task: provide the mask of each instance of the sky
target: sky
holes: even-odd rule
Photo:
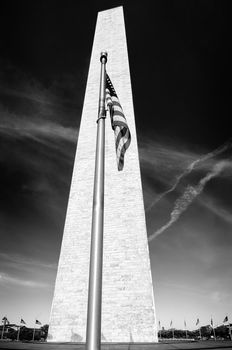
[[[232,214],[231,188],[232,184],[232,142],[228,119],[229,103],[228,85],[229,57],[228,11],[227,2],[205,0],[197,1],[84,1],[19,1],[0,2],[0,285],[0,317],[7,316],[11,322],[18,323],[21,317],[32,327],[36,317],[44,324],[48,323],[64,224],[85,89],[96,20],[97,12],[123,4],[126,28],[144,200],[157,319],[167,329],[172,319],[174,328],[184,328],[184,319],[189,329],[195,329],[197,317],[202,325],[209,324],[212,316],[215,325],[221,324],[226,315],[232,320],[232,303],[231,299],[232,281]]]

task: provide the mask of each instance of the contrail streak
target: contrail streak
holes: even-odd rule
[[[161,234],[175,222],[177,221],[180,216],[188,207],[192,202],[203,190],[207,182],[213,178],[219,175],[222,170],[226,167],[231,165],[231,163],[227,161],[219,161],[213,168],[210,172],[208,172],[206,176],[199,181],[198,185],[194,186],[187,186],[186,190],[185,191],[175,202],[174,207],[172,211],[170,216],[170,220],[163,226],[148,237],[148,241],[152,240],[156,237]]]
[[[165,196],[169,193],[175,190],[176,188],[179,184],[182,178],[191,173],[192,171],[198,163],[206,161],[213,157],[218,155],[222,153],[226,150],[230,148],[232,145],[232,141],[230,138],[229,140],[211,152],[207,153],[207,154],[202,156],[194,161],[178,176],[177,177],[175,182],[170,189],[167,190],[157,197],[149,206],[146,210],[146,211],[150,211],[154,205],[158,202]]]

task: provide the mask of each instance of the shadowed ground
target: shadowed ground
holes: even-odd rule
[[[103,350],[171,350],[175,349],[186,350],[192,350],[196,349],[200,350],[207,349],[213,349],[217,350],[224,349],[232,349],[232,341],[215,341],[211,341],[195,342],[184,342],[186,341],[178,342],[159,343],[151,344],[146,343],[142,344],[134,343],[107,344],[103,344],[101,348]],[[78,343],[33,343],[28,343],[5,341],[0,341],[0,349],[8,349],[17,350],[15,349],[23,350],[75,350],[85,350],[85,345]]]

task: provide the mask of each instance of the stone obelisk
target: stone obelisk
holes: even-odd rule
[[[125,164],[122,172],[117,170],[114,134],[112,130],[109,115],[106,120],[105,169],[104,251],[103,258],[102,317],[102,342],[157,342],[157,330],[148,245],[138,153],[132,96],[128,58],[123,12],[122,6],[112,9],[100,12],[98,15],[85,96],[71,186],[57,275],[50,319],[49,334],[48,341],[85,342],[86,328],[91,228],[96,139],[100,70],[100,53],[105,50],[108,52],[107,70],[119,98],[131,132],[131,144],[125,155]]]

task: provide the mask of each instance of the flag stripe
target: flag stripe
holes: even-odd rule
[[[129,145],[127,147],[127,143],[130,142],[129,135],[125,134],[127,135],[122,135],[122,131],[120,129],[119,131],[116,135],[115,133],[116,141],[116,147],[117,149],[120,148],[120,152],[123,147],[126,152],[126,148],[127,149]],[[119,129],[118,126],[117,129]]]
[[[122,170],[124,166],[124,157],[125,153],[129,146],[131,141],[131,137],[128,125],[120,103],[115,90],[111,81],[107,73],[106,78],[106,103],[108,107],[110,112],[112,129],[114,130],[115,137],[116,155],[118,167],[118,170]]]
[[[114,129],[114,128],[119,127],[122,129],[124,129],[129,130],[127,128],[127,124],[124,122],[120,120],[116,120],[113,126],[113,131]]]
[[[128,130],[124,128],[117,127],[117,130],[115,134],[116,142],[116,149],[119,146],[120,142],[125,141],[123,144],[126,144],[128,142],[129,138]],[[126,140],[122,140],[123,137]]]
[[[114,119],[116,120],[118,118],[122,118],[124,121],[125,123],[125,118],[123,112],[119,110],[115,109],[115,106],[114,108]]]
[[[118,103],[118,99],[113,97],[111,100],[112,100],[112,102],[116,108],[120,108],[121,111],[122,109],[122,108],[119,102]]]

